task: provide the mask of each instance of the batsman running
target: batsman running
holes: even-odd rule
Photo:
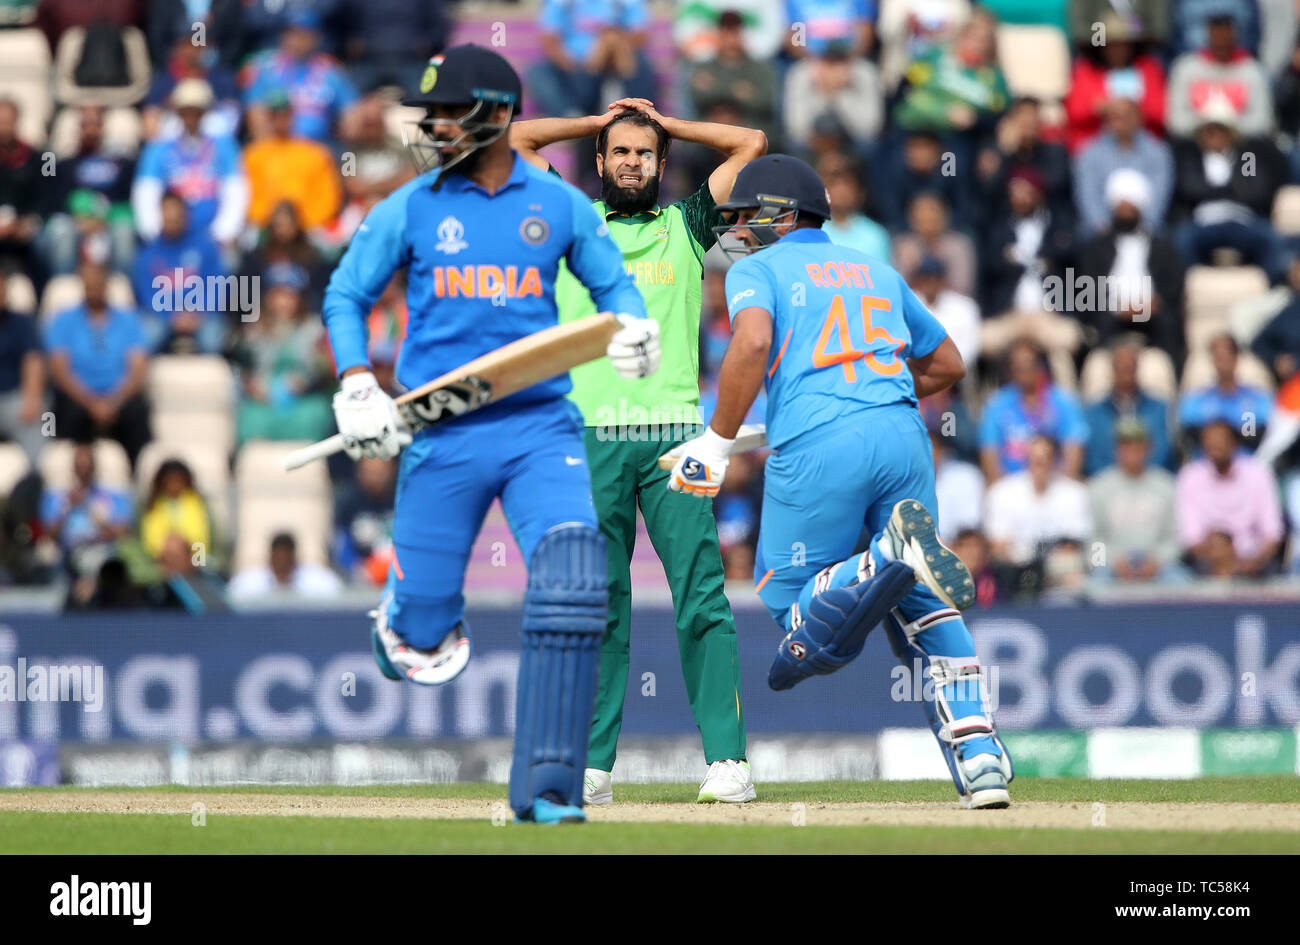
[[[393,402],[377,384],[367,361],[366,316],[399,267],[408,269],[408,326],[397,369],[398,381],[411,390],[489,351],[557,323],[553,284],[562,259],[605,311],[616,312],[622,326],[607,349],[615,372],[629,378],[653,375],[659,360],[658,326],[647,314],[605,224],[578,190],[523,161],[511,148],[506,131],[522,100],[520,79],[503,57],[482,47],[463,44],[431,59],[418,91],[402,103],[426,110],[409,141],[422,173],[376,206],[361,225],[329,283],[323,314],[342,379],[333,409],[350,457],[392,458],[399,450],[399,416]],[[530,571],[523,609],[515,741],[509,796],[517,820],[544,823],[583,821],[582,783],[607,603],[606,556],[595,516],[578,412],[567,399],[569,376],[561,375],[416,434],[401,458],[394,523],[395,556],[371,633],[379,668],[390,678],[436,686],[462,673],[471,654],[462,587],[469,552],[491,503],[499,497]]]
[[[769,674],[771,688],[785,690],[810,676],[834,673],[861,653],[867,634],[883,619],[897,658],[931,673],[935,697],[922,703],[965,808],[1008,807],[1012,761],[996,734],[973,641],[959,611],[974,601],[974,585],[964,565],[936,537],[934,471],[928,438],[916,402],[959,381],[965,372],[956,345],[892,267],[876,258],[832,243],[821,227],[831,213],[824,183],[808,164],[786,155],[768,155],[745,166],[721,211],[736,214],[732,231],[742,245],[725,281],[733,334],[722,365],[717,409],[703,435],[684,445],[667,487],[700,496],[715,496],[725,476],[734,436],[762,384],[767,384],[767,437],[776,453],[767,460],[755,576],[759,596],[786,633]],[[866,552],[852,554],[863,525],[873,537]]]
[[[622,251],[624,262],[660,331],[665,363],[651,381],[623,379],[603,360],[574,369],[572,398],[585,416],[584,438],[593,481],[593,496],[607,550],[610,588],[609,621],[601,652],[600,677],[589,750],[585,797],[589,804],[613,803],[612,779],[630,666],[631,566],[639,505],[650,539],[661,560],[673,598],[677,640],[689,704],[701,735],[708,768],[697,796],[699,802],[747,802],[756,796],[748,762],[734,620],[724,592],[724,576],[713,507],[664,490],[667,472],[658,467],[658,456],[699,433],[699,337],[704,253],[715,243],[715,228],[724,224],[714,205],[729,194],[738,170],[767,150],[762,131],[714,123],[692,122],[661,115],[647,99],[624,99],[610,105],[603,116],[518,121],[511,129],[511,143],[539,168],[554,170],[537,149],[556,142],[593,136],[603,194],[593,203]],[[692,195],[664,207],[657,200],[671,139],[710,146],[726,157]],[[569,274],[556,283],[561,320],[570,321],[598,311],[588,291]]]

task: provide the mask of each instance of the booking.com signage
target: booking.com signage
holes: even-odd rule
[[[0,738],[101,742],[112,740],[296,742],[309,739],[446,738],[510,735],[513,726],[518,629],[517,611],[482,610],[468,614],[475,654],[466,673],[452,685],[434,689],[384,681],[370,657],[364,616],[296,613],[195,618],[159,614],[41,617],[5,616],[0,622]],[[1008,730],[1141,726],[1246,727],[1300,724],[1300,605],[1005,608],[971,615],[971,625],[989,673],[998,724]],[[779,636],[764,613],[737,612],[743,702],[748,730],[757,734],[808,732],[860,733],[923,724],[923,706],[932,689],[896,662],[881,631],[873,634],[858,661],[833,676],[813,678],[782,694],[769,691],[765,678]],[[671,611],[655,608],[635,611],[624,733],[636,735],[675,735],[694,731],[681,676]]]

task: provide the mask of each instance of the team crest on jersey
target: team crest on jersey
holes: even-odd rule
[[[525,242],[533,246],[540,246],[549,237],[549,227],[545,220],[539,217],[533,216],[522,221],[519,231]]]
[[[455,254],[468,247],[468,243],[463,239],[464,231],[464,226],[455,216],[447,216],[438,224],[437,231],[438,241],[435,246],[438,251],[448,254]]]
[[[665,224],[656,231],[654,237],[656,241],[666,241],[669,237],[668,226]]]

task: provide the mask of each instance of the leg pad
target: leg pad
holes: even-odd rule
[[[517,814],[529,813],[535,798],[550,793],[557,802],[577,806],[582,805],[582,785],[597,681],[599,650],[606,625],[608,606],[605,541],[596,529],[584,525],[570,524],[556,527],[542,537],[530,560],[529,587],[525,597],[514,753],[510,787],[510,804]]]
[[[868,579],[849,586],[828,589],[813,596],[803,620],[793,617],[794,627],[781,642],[769,675],[769,686],[776,691],[788,689],[812,675],[828,675],[848,664],[861,652],[868,634],[898,603],[915,584],[915,576],[911,568],[899,562],[890,562]]]

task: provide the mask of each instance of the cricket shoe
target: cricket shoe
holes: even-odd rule
[[[959,557],[944,545],[938,537],[934,518],[921,502],[913,499],[905,499],[896,504],[890,519],[884,530],[883,537],[893,558],[910,566],[916,574],[918,582],[924,584],[949,606],[961,610],[967,609],[975,602],[976,590],[969,571]]]
[[[963,809],[1000,809],[1010,807],[1007,771],[999,757],[991,753],[982,753],[959,761],[966,790],[959,800]]]
[[[457,624],[433,650],[422,650],[409,645],[387,623],[387,600],[377,610],[369,612],[372,618],[371,639],[373,652],[382,674],[393,680],[408,679],[417,684],[435,686],[450,682],[464,670],[470,658],[471,647],[463,620]]]
[[[568,804],[559,794],[553,791],[548,791],[535,798],[532,807],[524,815],[516,815],[516,823],[535,823],[545,825],[565,823],[586,823],[586,817],[581,807]]]
[[[756,796],[751,767],[747,761],[730,759],[712,763],[701,786],[696,803],[742,803],[754,800]]]
[[[611,773],[595,768],[586,768],[584,775],[583,800],[585,805],[604,806],[612,804],[613,798]]]

